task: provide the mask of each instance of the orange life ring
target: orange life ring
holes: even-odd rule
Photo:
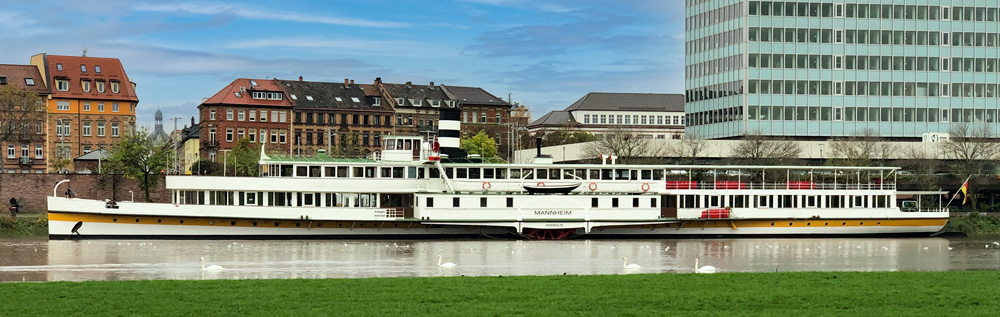
[[[490,190],[491,188],[491,183],[489,182],[483,182],[482,188],[485,190]]]
[[[588,187],[591,191],[595,191],[597,188],[598,187],[596,183],[595,182],[591,182]]]
[[[543,187],[545,186],[544,182],[539,182],[535,185],[538,187]]]
[[[648,183],[644,183],[641,185],[641,189],[645,192],[646,192],[650,189],[650,185]]]

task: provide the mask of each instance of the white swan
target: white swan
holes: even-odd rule
[[[699,265],[699,261],[696,257],[695,262],[695,269],[696,273],[715,273],[717,272],[717,268],[713,266],[704,266],[699,268],[698,265]]]
[[[218,265],[213,265],[206,267],[204,257],[201,257],[202,266],[202,270],[205,271],[211,271],[224,270],[224,268]]]
[[[441,255],[439,255],[439,259],[438,264],[439,267],[453,267],[457,266],[457,264],[450,262],[448,262],[442,263],[442,259],[443,259]]]
[[[638,264],[632,263],[634,264],[628,264],[627,261],[627,257],[623,257],[623,263],[622,268],[625,269],[641,269],[641,266]]]

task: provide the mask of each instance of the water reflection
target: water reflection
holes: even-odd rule
[[[102,240],[66,241],[0,240],[0,281],[72,281],[95,280],[171,279],[351,278],[413,276],[546,275],[577,274],[676,273],[694,273],[694,262],[697,257],[702,265],[713,265],[723,272],[822,271],[893,271],[996,270],[1000,265],[1000,242],[972,239],[952,240],[936,238],[915,239],[756,239],[636,240],[516,241],[503,240],[371,241],[240,241]],[[205,257],[207,265],[221,265],[223,270],[203,272],[200,257]],[[638,270],[622,268],[622,257],[642,266]],[[457,266],[449,268],[438,267],[438,255],[446,262],[455,262]]]

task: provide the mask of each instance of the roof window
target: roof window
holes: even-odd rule
[[[251,80],[250,82],[252,86],[257,86],[257,82],[255,80]]]
[[[0,85],[6,85],[7,83],[7,77],[3,76],[0,76]]]
[[[297,96],[294,94],[290,94],[290,96],[293,100],[297,100]]]
[[[94,68],[96,73],[101,73],[101,69],[100,65],[95,65]]]
[[[359,98],[355,97],[353,97],[351,98],[353,102],[358,103],[360,102]]]
[[[82,64],[80,65],[81,73],[86,73],[87,71],[87,69],[86,65]]]
[[[306,98],[307,100],[312,101],[314,100],[312,96],[308,96],[307,94]]]
[[[63,69],[63,65],[60,63],[58,63],[57,62],[56,67],[58,71],[62,71]]]
[[[339,102],[342,102],[343,100],[342,98],[338,96],[339,97],[335,97],[335,100]]]
[[[30,77],[26,78],[25,79],[25,84],[29,86],[34,86],[35,84],[34,79]]]

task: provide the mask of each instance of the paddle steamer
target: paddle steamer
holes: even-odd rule
[[[321,151],[314,157],[260,155],[261,177],[166,176],[166,188],[172,192],[171,203],[90,200],[57,196],[59,184],[48,199],[50,237],[236,238],[253,239],[292,238],[400,238],[514,236],[542,239],[620,237],[659,238],[667,237],[768,236],[930,235],[940,230],[948,220],[948,209],[942,206],[940,192],[897,192],[895,167],[618,165],[614,158],[604,157],[602,164],[552,164],[551,159],[540,155],[530,164],[493,164],[476,162],[475,158],[457,159],[458,138],[439,137],[440,148],[414,136],[391,136],[384,139],[383,149],[366,159],[334,158]],[[441,128],[458,129],[457,121],[449,123],[442,114]]]

